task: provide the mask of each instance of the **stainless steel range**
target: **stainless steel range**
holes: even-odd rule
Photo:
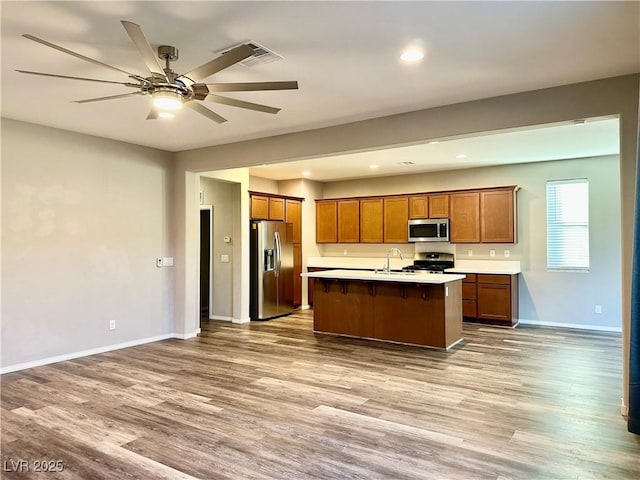
[[[454,266],[454,255],[450,253],[438,252],[422,252],[420,253],[416,253],[414,257],[414,263],[403,268],[404,271],[416,272],[423,271],[434,273],[444,273],[444,269],[453,268]]]

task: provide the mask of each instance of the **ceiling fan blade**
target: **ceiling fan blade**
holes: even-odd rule
[[[144,78],[137,75],[113,66],[85,56],[78,53],[52,43],[29,34],[22,34],[23,37],[70,55],[96,65],[102,66],[125,74],[142,82],[149,83],[149,81]]]
[[[87,103],[99,101],[115,99],[138,95],[143,95],[143,92],[131,92],[133,93],[128,93],[122,94],[103,97],[94,98],[82,100],[73,101],[73,103]]]
[[[146,118],[146,120],[149,120],[158,119],[158,112],[154,109],[152,108]]]
[[[138,88],[142,85],[125,82],[121,82],[105,80],[80,77],[62,75],[31,71],[19,70],[15,70],[20,73],[58,78],[70,79],[95,82],[117,84],[124,85],[130,87]]]
[[[241,45],[190,71],[179,76],[186,77],[197,83],[213,74],[231,66],[253,55],[254,52],[252,48],[247,45]]]
[[[278,113],[281,109],[258,104],[227,97],[216,95],[210,94],[207,96],[207,100],[209,100],[218,103],[237,107],[259,111],[266,113],[274,114]]]
[[[298,85],[297,81],[276,81],[272,82],[257,82],[235,83],[219,83],[205,84],[209,89],[209,90],[214,92],[237,91],[251,91],[274,90],[298,89]]]
[[[210,110],[199,103],[194,101],[190,101],[183,104],[204,116],[218,123],[223,123],[227,121],[227,119]]]
[[[167,83],[171,83],[165,72],[163,67],[159,61],[159,57],[157,57],[143,33],[139,25],[125,20],[120,20],[123,26],[142,57],[144,62],[151,73],[155,73],[161,75],[165,78]]]

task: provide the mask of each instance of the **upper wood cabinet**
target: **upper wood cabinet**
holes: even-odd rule
[[[480,243],[480,196],[478,191],[450,193],[450,242],[455,243]]]
[[[408,222],[409,206],[408,197],[387,197],[383,199],[384,207],[383,209],[384,213],[384,243],[407,243],[408,239]]]
[[[285,219],[285,202],[284,198],[269,197],[269,220],[284,221]]]
[[[316,202],[316,243],[337,243],[337,200],[322,200]]]
[[[360,201],[360,243],[383,243],[383,200],[380,198],[362,198]]]
[[[265,196],[255,195],[250,196],[250,215],[252,219],[263,220],[269,220],[269,197]]]
[[[429,218],[449,218],[449,206],[450,198],[449,194],[429,194],[428,197],[428,202]]]
[[[504,189],[486,190],[480,191],[480,216],[481,242],[488,243],[514,243],[516,240],[515,236],[516,232],[515,226],[516,222],[515,213],[516,209],[515,200],[515,192],[513,188],[506,188]]]
[[[293,224],[293,244],[301,243],[301,201],[289,199],[285,199],[285,221]]]
[[[419,194],[317,200],[316,221],[316,235],[318,243],[408,243],[407,232],[409,219],[427,218],[450,218],[450,243],[513,243],[517,242],[516,227],[516,186],[490,188]]]
[[[338,243],[358,243],[360,240],[360,201],[356,199],[354,200],[339,200],[337,203],[337,221],[338,225],[337,230]]]
[[[414,219],[429,218],[429,195],[413,195],[409,197],[409,219]]]

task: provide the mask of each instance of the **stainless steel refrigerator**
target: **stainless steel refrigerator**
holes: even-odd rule
[[[250,228],[250,242],[251,254],[250,279],[251,283],[250,314],[252,320],[263,320],[289,314],[293,311],[293,249],[292,242],[293,224],[275,221],[251,221]]]

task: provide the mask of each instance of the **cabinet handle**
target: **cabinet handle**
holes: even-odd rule
[[[322,289],[324,293],[327,293],[329,290],[329,285],[327,280],[321,279]]]
[[[428,292],[427,288],[423,286],[421,293],[422,300],[426,301],[429,299]]]
[[[401,288],[401,298],[406,299],[407,297],[407,287],[406,285],[402,285]]]
[[[375,283],[371,282],[368,284],[369,290],[369,295],[371,296],[375,296],[376,294],[376,288]]]
[[[345,282],[340,282],[340,292],[343,294],[347,294],[347,283]]]

